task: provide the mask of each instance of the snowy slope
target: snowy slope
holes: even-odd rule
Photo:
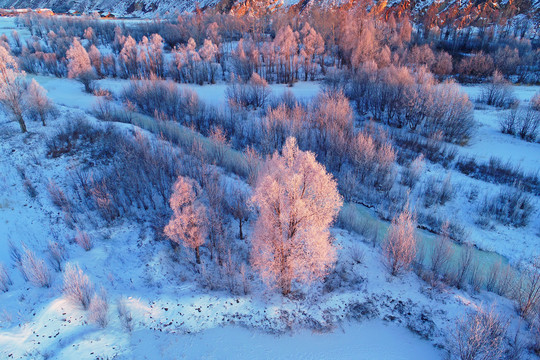
[[[201,0],[197,1],[191,0],[66,0],[0,0],[0,8],[48,8],[58,13],[65,13],[69,11],[86,12],[98,11],[109,12],[119,16],[151,17],[155,15],[163,16],[169,14],[194,11],[197,5],[202,9],[217,7],[221,10],[241,15],[247,14],[258,15],[268,11],[292,8],[300,11],[311,6],[319,6],[328,8],[335,7],[341,7],[348,9],[365,6],[365,2],[360,0]],[[416,1],[400,0],[382,0],[373,2],[383,8],[392,8],[400,13],[404,10],[409,11],[414,15],[422,15],[431,7],[437,8],[436,12],[445,12],[457,3],[453,1],[420,0]],[[484,0],[478,1],[468,0],[459,2],[459,8],[475,12],[485,7],[495,11],[506,6],[508,0]],[[534,0],[531,7],[527,11],[532,14],[537,13],[540,6],[540,1]]]

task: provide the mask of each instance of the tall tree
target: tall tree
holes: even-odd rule
[[[86,92],[92,92],[91,83],[95,78],[95,74],[91,64],[90,58],[86,50],[75,37],[71,46],[68,50],[66,54],[68,61],[68,77],[76,79],[83,83]]]
[[[342,204],[342,199],[337,190],[337,183],[321,164],[317,162],[313,153],[299,150],[295,139],[291,137],[287,139],[281,155],[276,153],[265,164],[259,176],[252,200],[259,208],[259,215],[253,232],[252,263],[267,284],[281,288],[282,295],[290,294],[293,282],[308,283],[325,276],[332,267],[336,259],[336,250],[330,236],[329,227],[337,215]]]
[[[179,176],[174,185],[173,192],[170,199],[170,206],[173,211],[173,215],[164,230],[165,235],[176,243],[181,244],[188,248],[193,248],[195,251],[197,265],[201,263],[200,254],[200,246],[204,244],[207,234],[207,223],[206,208],[202,203],[198,201],[194,189],[193,180]]]

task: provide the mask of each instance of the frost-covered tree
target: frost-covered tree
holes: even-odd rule
[[[205,71],[208,72],[209,82],[215,83],[215,69],[216,69],[213,65],[214,62],[218,53],[218,46],[212,43],[212,41],[206,38],[203,45],[198,52],[201,58],[204,62]]]
[[[119,62],[121,69],[122,76],[125,78],[136,75],[137,73],[137,68],[138,50],[136,42],[130,35],[125,40],[121,51],[119,55]]]
[[[180,175],[174,185],[173,192],[170,199],[170,206],[173,211],[173,215],[164,230],[165,235],[174,242],[195,250],[196,260],[197,264],[201,264],[200,255],[200,246],[203,245],[207,236],[207,221],[206,208],[197,198],[194,188],[194,181],[181,176]]]
[[[91,64],[90,58],[86,50],[75,37],[71,46],[66,53],[66,57],[68,60],[68,77],[76,79],[84,85],[86,92],[92,92],[92,82],[95,78],[95,74]]]
[[[102,64],[102,57],[100,52],[95,45],[91,45],[88,51],[88,55],[92,66],[93,66],[98,76],[102,77],[102,68],[101,70]]]
[[[278,54],[279,62],[278,81],[284,83],[290,83],[294,81],[294,64],[298,49],[298,41],[299,33],[293,31],[290,26],[287,26],[282,28],[278,31],[274,40],[274,46]]]
[[[23,115],[24,104],[25,84],[23,77],[23,73],[19,70],[17,63],[15,60],[4,47],[0,46],[0,103],[4,108],[19,124],[22,132],[25,133],[27,130]]]
[[[342,199],[337,190],[337,183],[321,164],[317,162],[313,153],[300,151],[293,137],[287,139],[281,155],[275,153],[264,165],[259,175],[252,199],[260,212],[253,232],[251,262],[267,284],[278,287],[284,295],[290,294],[293,282],[308,283],[326,276],[336,260],[336,250],[330,237],[329,228],[337,215],[342,204]]]
[[[33,78],[28,86],[26,100],[27,98],[27,110],[36,118],[37,118],[42,122],[43,126],[46,126],[46,121],[53,108],[53,104],[47,96],[46,90]]]
[[[384,261],[393,276],[398,275],[408,269],[414,260],[416,255],[416,243],[417,241],[415,232],[416,226],[416,222],[413,214],[408,208],[408,202],[404,210],[398,216],[394,217],[391,224],[386,238],[383,244],[383,249]]]

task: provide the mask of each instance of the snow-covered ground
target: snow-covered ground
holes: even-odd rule
[[[345,286],[327,294],[319,288],[301,300],[286,299],[257,285],[251,294],[240,296],[204,289],[177,259],[168,243],[155,241],[150,223],[118,221],[109,227],[91,216],[81,222],[94,241],[94,248],[86,252],[72,241],[76,231],[67,226],[60,212],[52,203],[47,191],[50,179],[66,190],[70,170],[83,166],[83,155],[79,154],[52,159],[47,157],[45,144],[73,114],[88,117],[95,126],[103,125],[89,114],[96,100],[94,96],[83,92],[80,82],[48,76],[32,76],[48,90],[48,95],[59,107],[60,115],[44,127],[37,123],[29,123],[29,134],[20,135],[17,125],[0,114],[0,262],[7,266],[14,283],[6,293],[0,293],[0,358],[41,358],[73,359],[117,358],[121,359],[184,358],[221,359],[225,358],[382,359],[444,359],[447,336],[465,311],[494,304],[497,310],[511,321],[511,336],[519,328],[523,334],[527,334],[510,301],[487,292],[473,294],[446,287],[435,289],[411,273],[399,278],[390,278],[381,262],[380,250],[363,242],[361,236],[336,228],[331,230],[340,249],[340,263],[344,269]],[[110,303],[108,327],[102,329],[88,322],[87,313],[62,295],[62,273],[54,273],[51,288],[39,289],[25,282],[10,258],[9,240],[19,246],[22,242],[45,259],[48,240],[63,242],[68,250],[68,261],[80,265],[97,287],[105,288]],[[538,198],[534,197],[535,211],[529,226],[519,229],[497,225],[492,229],[482,229],[475,223],[477,206],[469,200],[471,191],[478,188],[482,194],[495,194],[501,186],[482,182],[453,171],[451,176],[457,196],[444,207],[432,211],[456,219],[466,227],[470,241],[484,249],[497,252],[514,262],[531,257],[540,251],[540,220]],[[458,147],[458,151],[485,162],[493,155],[518,164],[527,171],[538,171],[540,167],[540,145],[499,133],[498,122],[506,111],[487,108],[474,110],[479,124],[478,131],[466,146]],[[225,107],[225,84],[211,85],[178,85],[193,89],[205,103]],[[285,85],[272,85],[272,95],[278,96],[289,89],[299,100],[310,100],[320,91],[320,83],[299,82],[290,88]],[[117,301],[122,297],[134,317],[134,329],[130,333],[122,327],[117,312]],[[119,94],[128,81],[105,79],[97,82],[98,86]],[[515,87],[516,96],[524,103],[532,97],[539,87]],[[443,175],[445,171],[440,165],[429,164],[421,181],[432,175]],[[11,19],[0,19],[0,33],[10,33],[14,25]],[[24,170],[29,183],[35,187],[37,195],[32,197],[24,185],[19,169]],[[463,86],[473,101],[480,92],[479,86]],[[352,247],[364,255],[359,263],[351,259]],[[114,128],[129,131],[134,127],[124,124],[112,124]]]
[[[173,261],[173,252],[168,242],[155,242],[148,224],[119,222],[104,227],[97,219],[84,219],[84,226],[94,241],[94,248],[87,252],[71,241],[75,232],[67,226],[49,198],[46,188],[50,178],[64,188],[69,175],[67,169],[81,166],[82,156],[63,156],[54,160],[45,156],[45,143],[69,117],[68,113],[83,114],[83,110],[60,106],[61,115],[44,127],[37,123],[29,123],[30,134],[22,135],[14,122],[0,121],[0,172],[3,176],[0,189],[0,221],[2,225],[2,262],[7,265],[14,283],[8,292],[0,294],[0,358],[16,358],[93,359],[103,357],[126,359],[139,358],[245,358],[442,359],[446,353],[436,347],[447,345],[446,335],[466,310],[496,302],[498,309],[512,318],[512,332],[520,326],[510,301],[487,293],[472,296],[462,291],[433,289],[412,273],[400,278],[390,278],[381,262],[379,250],[361,241],[361,237],[339,229],[333,230],[350,284],[337,291],[325,293],[319,289],[303,300],[291,300],[256,288],[250,295],[238,296],[204,289],[187,274],[185,266]],[[41,257],[46,257],[46,242],[51,239],[63,242],[67,248],[70,262],[79,264],[95,285],[106,289],[109,301],[109,323],[104,330],[87,322],[87,313],[64,297],[61,290],[62,278],[61,273],[54,273],[52,287],[44,289],[36,288],[23,280],[9,258],[5,243],[10,238],[16,243],[23,241]],[[130,333],[123,329],[117,314],[116,301],[122,297],[133,315],[135,329]],[[24,188],[16,167],[25,168],[27,177],[36,188],[37,196],[33,199]],[[350,246],[356,246],[365,257],[358,263],[349,258]],[[114,124],[118,128],[129,129],[132,125]],[[68,87],[59,87],[56,97]],[[99,127],[99,121],[90,118],[91,122]],[[51,89],[54,82],[43,83]]]
[[[478,121],[479,125],[476,133],[466,146],[459,148],[460,152],[474,157],[478,160],[484,161],[488,161],[491,156],[501,158],[504,162],[509,161],[513,164],[519,164],[521,168],[527,172],[534,173],[540,171],[540,143],[535,143],[527,142],[517,137],[510,135],[501,133],[500,128],[500,121],[507,115],[510,110],[503,110],[481,105],[481,109],[474,109],[474,117]],[[521,106],[527,106],[530,100],[536,93],[540,92],[540,86],[512,86],[515,97],[520,101]],[[468,94],[471,101],[476,101],[480,96],[482,89],[482,85],[468,86],[462,86],[462,90]]]
[[[443,209],[434,209],[441,217],[459,221],[465,226],[468,234],[467,240],[490,252],[497,252],[514,263],[531,258],[540,254],[540,200],[534,196],[535,209],[528,227],[516,228],[495,225],[495,230],[479,228],[476,224],[478,207],[478,202],[471,203],[468,198],[471,192],[478,191],[480,201],[486,196],[496,194],[501,187],[465,176],[457,171],[451,170],[456,197]],[[499,157],[505,161],[520,165],[525,172],[532,173],[540,171],[540,144],[527,142],[517,137],[501,133],[499,129],[499,120],[508,110],[489,108],[474,110],[474,115],[479,124],[478,129],[468,144],[464,146],[457,146],[458,154],[472,156],[480,162],[488,161],[491,156]],[[33,76],[48,92],[48,96],[58,104],[74,109],[88,111],[92,110],[97,98],[90,94],[84,93],[82,84],[72,79],[61,79],[50,76],[39,76]],[[195,90],[202,101],[215,106],[224,106],[226,102],[225,97],[226,84],[202,85],[177,85]],[[320,83],[300,82],[291,87],[279,84],[272,84],[272,95],[278,96],[288,89],[299,99],[308,101],[320,91]],[[130,80],[111,79],[97,80],[97,87],[108,89],[117,97]],[[514,92],[522,103],[526,103],[540,88],[532,86],[514,86]],[[423,177],[425,179],[429,176],[445,176],[446,170],[439,165],[428,165]],[[462,86],[472,100],[477,99],[481,90],[481,86]]]

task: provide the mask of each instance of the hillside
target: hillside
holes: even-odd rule
[[[282,9],[294,12],[300,12],[313,7],[339,7],[347,10],[367,7],[369,2],[364,0],[202,0],[198,1],[186,0],[70,0],[66,1],[56,0],[0,0],[0,8],[48,8],[58,13],[75,12],[89,12],[96,11],[113,14],[119,16],[152,17],[156,15],[165,16],[169,14],[195,11],[197,6],[202,10],[213,9],[224,12],[231,12],[239,15],[250,14],[259,16]],[[436,1],[430,0],[385,0],[375,2],[375,11],[387,16],[390,12],[398,15],[409,14],[419,22],[430,26],[443,24],[449,22],[457,22],[461,25],[498,22],[502,18],[511,18],[522,13],[530,17],[537,17],[540,2],[536,0],[519,0],[515,1],[499,0]]]

